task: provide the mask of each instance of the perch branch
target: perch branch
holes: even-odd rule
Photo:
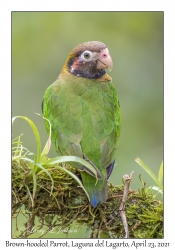
[[[46,173],[37,174],[37,187],[33,208],[26,186],[27,185],[32,195],[33,189],[33,179],[27,182],[25,177],[31,166],[22,160],[18,161],[14,160],[12,164],[12,211],[13,221],[17,227],[13,235],[14,238],[27,238],[34,232],[28,229],[33,227],[37,235],[36,238],[47,237],[51,231],[66,230],[71,227],[74,222],[78,226],[85,225],[89,230],[89,237],[96,238],[100,237],[105,238],[163,238],[163,205],[161,201],[157,202],[154,195],[148,192],[144,193],[145,185],[137,191],[129,190],[129,186],[133,173],[129,176],[125,176],[125,181],[124,185],[117,186],[108,182],[108,200],[102,204],[98,204],[97,208],[92,208],[87,199],[86,195],[77,182],[73,179],[64,171],[48,168],[54,180],[53,194],[50,194],[51,182]],[[20,221],[20,215],[23,216],[26,222],[22,231],[17,228],[23,228],[19,225]],[[63,165],[70,171],[71,171],[80,178],[80,173],[68,165]],[[45,230],[41,237],[39,233],[40,229]],[[127,210],[127,219],[126,221],[125,206]],[[128,229],[128,223],[130,226]]]
[[[129,176],[128,175],[124,175],[123,177],[125,181],[124,191],[123,194],[122,201],[119,208],[119,212],[122,220],[125,232],[125,238],[129,238],[129,232],[127,220],[125,210],[125,206],[128,195],[129,188],[132,177],[134,173],[134,172],[133,170]]]

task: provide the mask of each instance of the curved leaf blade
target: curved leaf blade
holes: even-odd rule
[[[163,189],[163,188],[161,184],[158,179],[149,167],[138,157],[134,160],[150,175],[150,176],[156,183],[159,187],[162,191]]]
[[[160,166],[158,177],[159,182],[162,184],[163,176],[163,160]]]
[[[34,121],[32,121],[28,118],[24,116],[15,116],[17,117],[13,117],[12,120],[12,126],[14,122],[17,118],[19,118],[23,119],[27,121],[31,127],[35,136],[36,141],[37,145],[37,155],[36,162],[39,162],[41,154],[41,147],[40,136],[37,128],[33,122]]]
[[[84,191],[85,192],[87,196],[89,201],[90,201],[90,198],[87,192],[79,178],[74,174],[70,171],[57,165],[53,165],[55,166],[53,167],[61,170],[65,172],[69,175],[76,181],[77,181],[77,182]]]
[[[77,162],[81,164],[82,166],[86,166],[94,175],[96,179],[99,178],[101,178],[101,173],[98,169],[94,169],[94,167],[89,163],[83,159],[79,157],[75,156],[59,156],[48,160],[47,162],[42,163],[42,165],[52,164],[53,165],[58,163],[69,162]],[[81,170],[83,169],[81,167],[77,165],[77,168]]]
[[[32,160],[28,158],[21,158],[24,160],[29,162],[33,164],[33,167],[32,172],[33,176],[34,176],[34,175],[36,171],[34,168],[36,166],[41,169],[48,175],[51,180],[52,184],[51,189],[51,193],[52,195],[54,185],[54,181],[51,175],[48,170],[43,167],[40,163],[36,163]],[[35,179],[35,177],[33,177],[33,179],[34,181]],[[35,188],[34,192],[36,190]],[[35,182],[34,185],[36,184]]]

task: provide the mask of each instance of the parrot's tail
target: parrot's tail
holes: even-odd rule
[[[102,203],[106,201],[108,197],[107,185],[107,181],[109,178],[113,170],[115,162],[115,159],[106,169],[107,174],[107,178],[105,179],[103,189],[99,190],[98,185],[94,187],[94,188],[90,196],[90,200],[93,207],[95,208],[98,204],[99,202]]]
[[[97,196],[94,194],[93,193],[91,200],[91,205],[95,208],[97,205],[99,201],[98,200]]]
[[[94,188],[90,196],[90,201],[93,207],[95,208],[98,204],[99,202],[102,203],[106,201],[108,197],[107,186],[107,178],[104,182],[103,190],[102,188],[100,191],[98,187],[94,187]]]

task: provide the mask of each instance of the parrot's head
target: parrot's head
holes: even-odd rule
[[[80,44],[73,49],[69,55],[63,68],[63,72],[67,71],[72,74],[79,77],[83,77],[92,79],[96,79],[101,77],[102,76],[106,73],[104,69],[108,67],[111,72],[113,64],[113,63],[109,53],[109,51],[107,47],[104,43],[97,41],[90,41],[92,42],[87,42]]]

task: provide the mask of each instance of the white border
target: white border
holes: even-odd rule
[[[165,171],[165,218],[164,222],[165,228],[165,240],[159,240],[159,242],[170,242],[170,249],[175,249],[174,229],[175,219],[175,213],[174,204],[175,196],[174,192],[175,160],[174,132],[175,126],[175,81],[174,77],[175,65],[174,60],[175,62],[175,25],[174,2],[172,1],[155,0],[139,1],[125,1],[127,0],[117,1],[112,0],[104,1],[81,1],[71,1],[42,1],[21,1],[9,0],[1,2],[0,7],[0,73],[0,102],[1,118],[0,141],[1,162],[0,166],[1,170],[0,185],[1,194],[0,199],[1,218],[0,219],[0,237],[2,248],[3,250],[5,246],[5,240],[9,240],[13,242],[17,240],[11,239],[11,220],[10,216],[11,212],[11,200],[8,198],[11,197],[11,162],[10,158],[11,142],[11,116],[10,118],[11,110],[11,11],[84,11],[164,11],[164,26],[165,30],[164,37],[165,44],[164,53],[165,57],[164,68],[164,124],[164,149]],[[38,242],[38,239],[32,239],[32,242]],[[86,239],[83,242],[89,242],[92,240]],[[151,240],[148,242],[155,242],[158,240]],[[76,242],[82,242],[81,240],[76,240]],[[18,240],[19,243],[24,241],[22,240]],[[60,242],[64,242],[64,240],[60,240]]]

